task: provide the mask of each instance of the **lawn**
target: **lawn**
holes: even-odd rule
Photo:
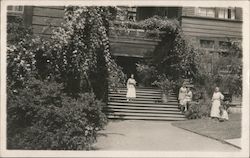
[[[221,122],[209,119],[210,118],[198,119],[194,120],[180,121],[172,123],[174,126],[188,130],[196,133],[210,137],[221,140],[237,138],[240,138],[241,136],[241,114],[230,114],[229,117],[229,121]]]

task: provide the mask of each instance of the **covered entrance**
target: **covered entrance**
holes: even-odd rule
[[[141,61],[155,50],[155,48],[161,40],[158,38],[149,38],[144,30],[136,29],[128,29],[126,33],[122,34],[120,34],[112,33],[111,29],[109,40],[110,38],[110,46],[111,54],[113,55],[116,60],[117,64],[123,68],[123,72],[127,75],[128,78],[131,74],[134,74],[136,79],[138,83],[140,83],[140,79],[137,74],[136,67],[136,63],[138,63]]]
[[[134,74],[135,78],[138,83],[140,83],[140,79],[137,74],[136,65],[136,63],[138,63],[143,60],[143,58],[135,57],[118,56],[117,56],[116,58],[117,64],[123,68],[123,72],[128,76],[126,77],[130,77],[131,74]]]

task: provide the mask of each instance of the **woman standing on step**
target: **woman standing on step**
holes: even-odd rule
[[[184,83],[183,83],[181,88],[179,90],[178,101],[179,99],[179,108],[183,109],[184,107],[184,100],[186,96],[187,92],[186,84]]]
[[[136,89],[135,88],[136,82],[134,78],[134,76],[132,73],[131,76],[128,80],[127,83],[127,94],[126,95],[127,101],[129,101],[135,98],[136,98]]]
[[[212,106],[210,116],[213,120],[215,118],[219,119],[221,117],[220,114],[220,109],[221,103],[224,98],[223,94],[220,92],[219,87],[216,87],[212,97]]]

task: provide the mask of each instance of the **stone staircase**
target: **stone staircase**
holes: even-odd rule
[[[168,103],[165,104],[161,103],[161,97],[162,93],[161,90],[153,88],[137,88],[136,91],[137,98],[133,101],[127,102],[126,97],[126,93],[127,89],[125,88],[120,88],[117,92],[113,91],[109,92],[108,98],[109,98],[108,104],[106,108],[104,109],[109,119],[120,119],[143,120],[154,120],[171,121],[184,120],[186,119],[184,115],[182,114],[178,108],[177,96],[175,94],[171,94],[168,98]]]

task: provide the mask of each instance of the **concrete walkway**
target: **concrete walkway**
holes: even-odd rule
[[[192,133],[182,129],[172,126],[171,122],[157,121],[145,121],[128,120],[124,121],[113,121],[109,123],[104,131],[101,131],[97,142],[93,147],[97,150],[148,150],[155,151],[159,150],[166,151],[174,151],[178,150],[185,151],[183,150],[196,151],[240,151],[237,148],[227,144],[224,144],[218,141]]]

